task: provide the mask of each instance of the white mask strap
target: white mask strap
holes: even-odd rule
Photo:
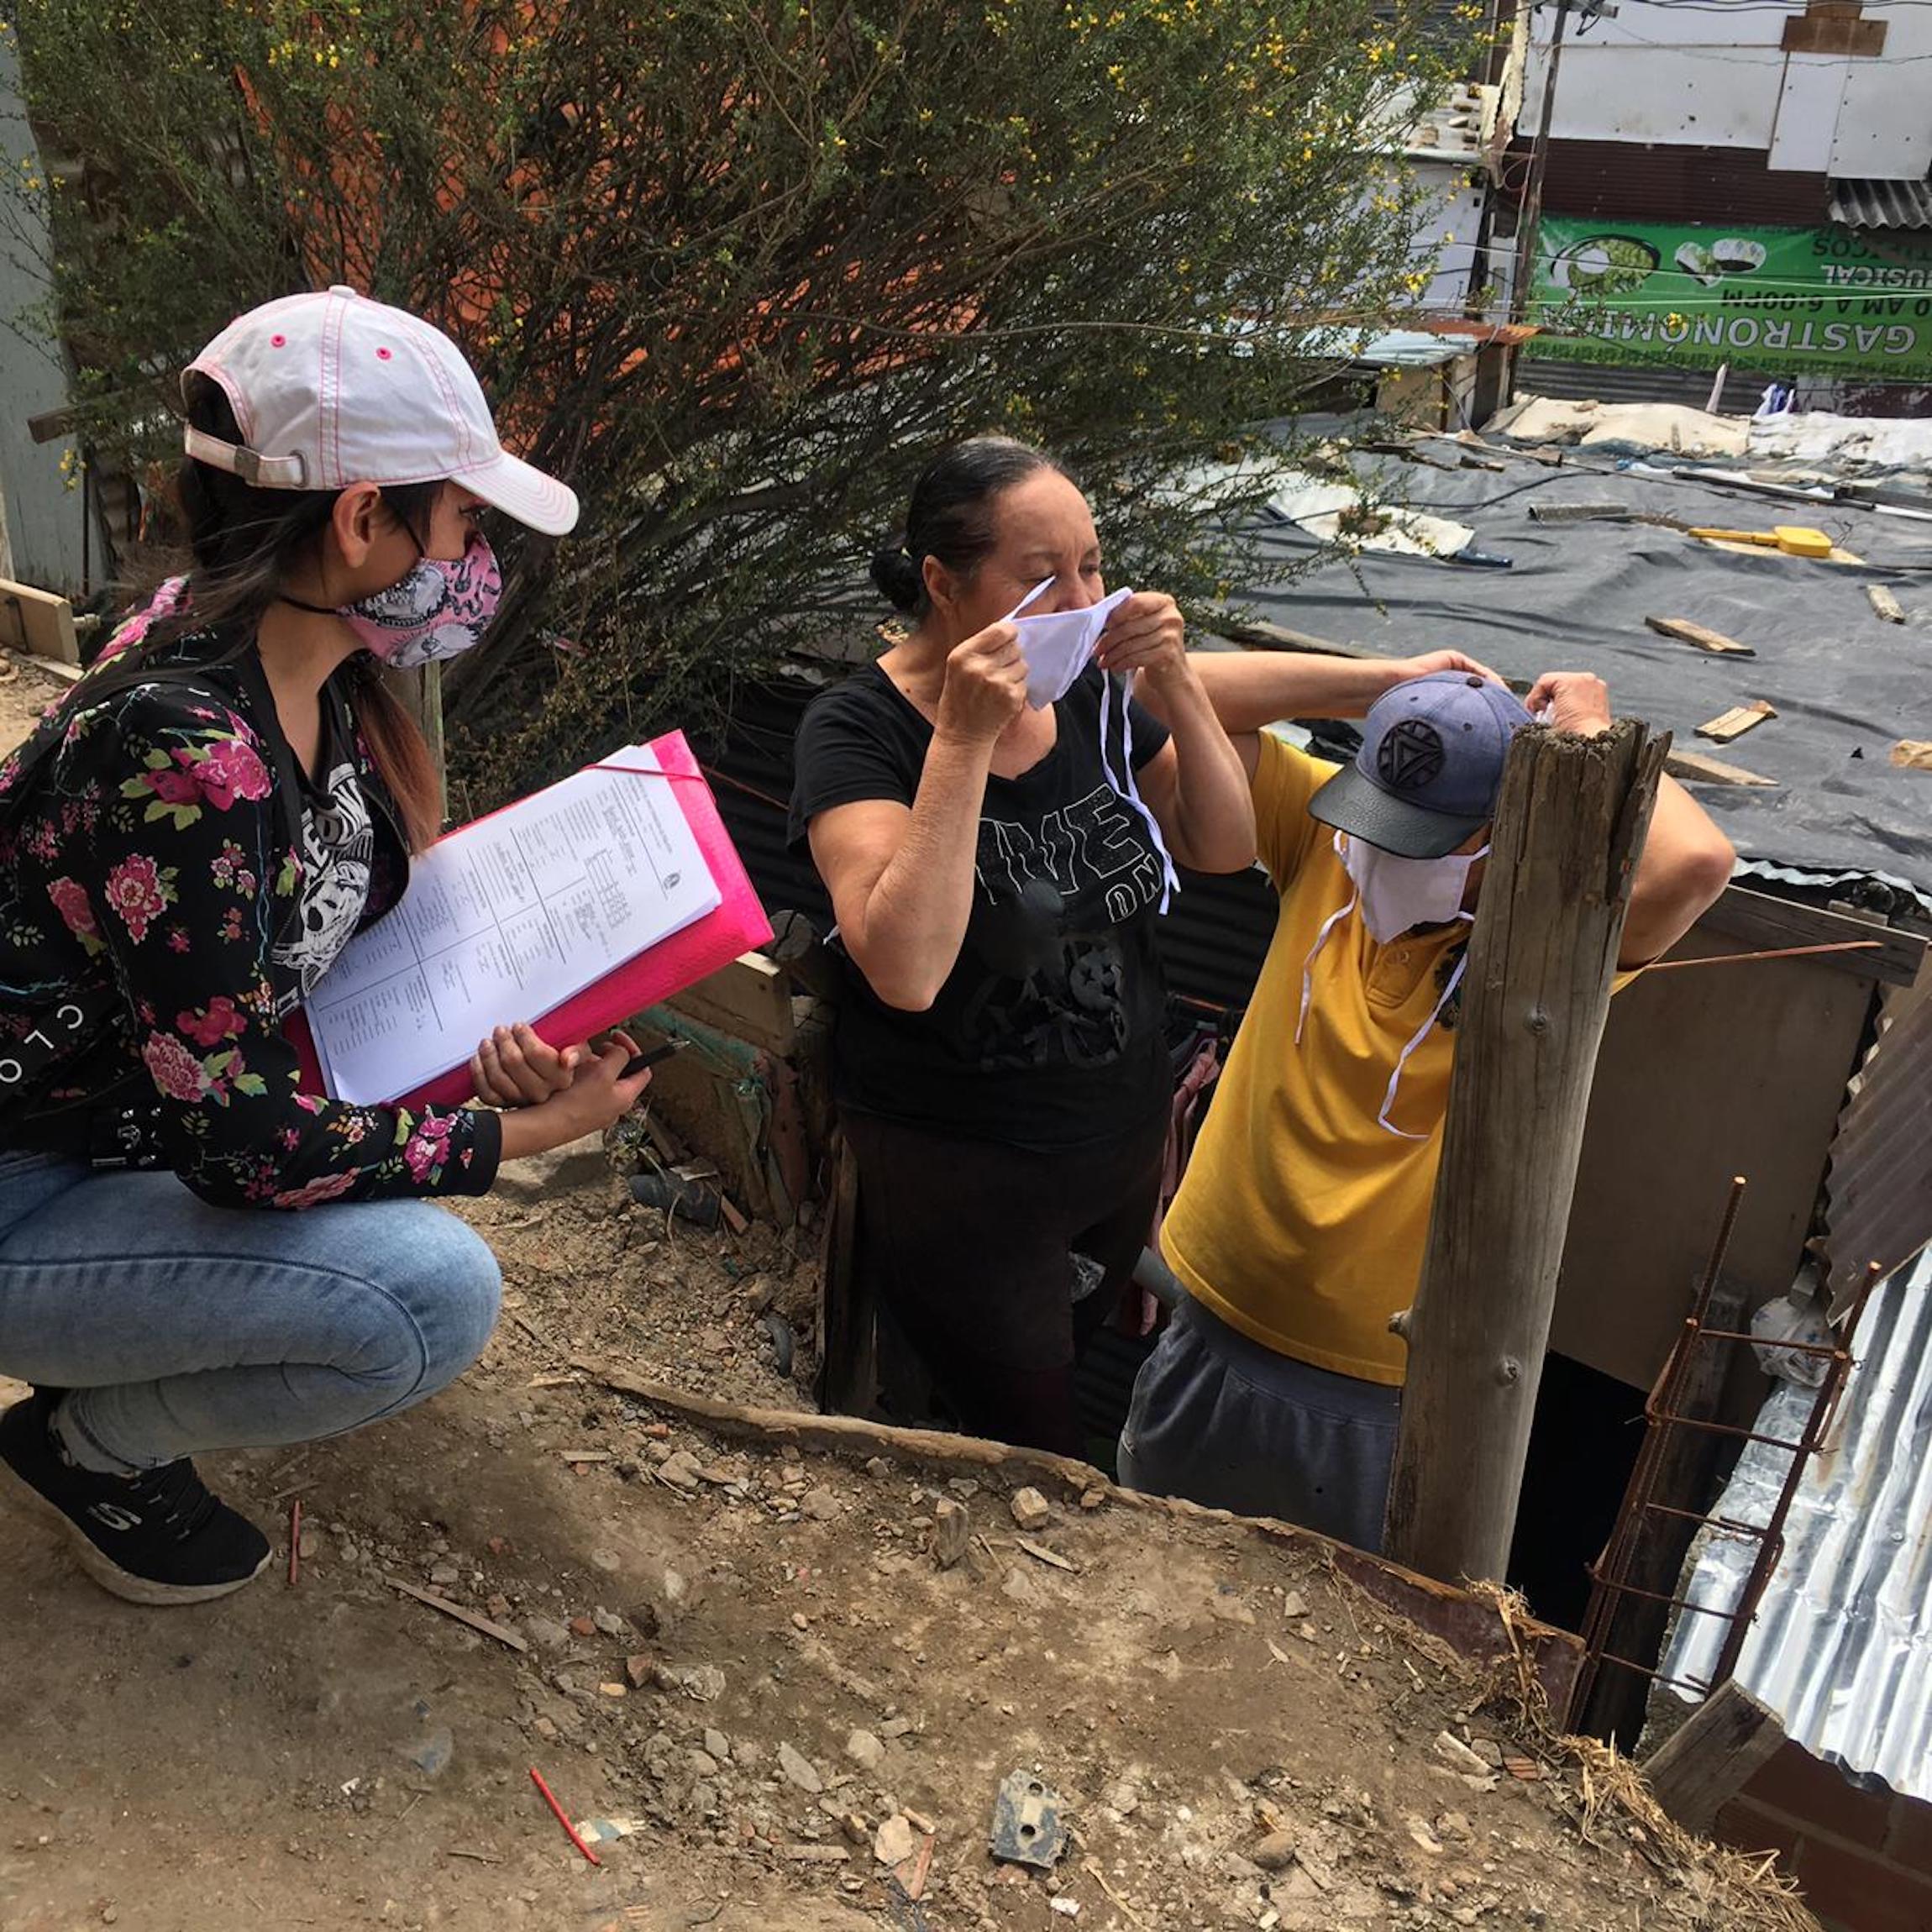
[[[1294,1036],[1295,1043],[1299,1047],[1311,1000],[1313,965],[1336,926],[1355,909],[1359,899],[1359,890],[1351,877],[1352,894],[1347,903],[1324,921],[1304,964],[1299,1007]],[[1332,845],[1339,859],[1344,852],[1344,834],[1338,831],[1333,834]]]
[[[1428,1139],[1429,1134],[1407,1131],[1394,1126],[1389,1117],[1394,1107],[1401,1076],[1408,1061],[1435,1027],[1461,981],[1468,960],[1466,948],[1450,975],[1443,992],[1426,1021],[1402,1050],[1387,1086],[1378,1123],[1387,1131],[1405,1140],[1420,1141]],[[1464,911],[1457,916],[1460,921],[1473,925],[1473,916]]]
[[[1116,675],[1103,672],[1100,731],[1100,753],[1103,773],[1116,792],[1137,811],[1162,864],[1163,879],[1158,911],[1164,916],[1179,885],[1172,858],[1155,817],[1139,794],[1133,769],[1131,717],[1124,678],[1116,698]],[[1115,779],[1109,760],[1111,720],[1117,702],[1121,779]]]

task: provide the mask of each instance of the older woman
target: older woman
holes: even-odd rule
[[[1199,870],[1236,871],[1254,858],[1254,822],[1244,771],[1189,664],[1177,606],[1155,591],[1126,596],[1109,615],[1091,661],[1053,702],[1042,702],[1043,666],[1029,666],[1017,617],[1077,614],[1105,598],[1100,543],[1083,494],[1051,458],[1006,438],[979,438],[944,450],[915,486],[901,546],[874,559],[874,582],[913,624],[907,639],[813,704],[797,742],[792,832],[809,846],[832,900],[851,987],[837,1031],[837,1094],[861,1182],[862,1265],[960,1425],[1015,1442],[1078,1451],[1071,1376],[1077,1347],[1110,1307],[1149,1233],[1172,1089],[1154,928],[1174,860]],[[1165,727],[1127,696],[1129,679],[1159,694]]]

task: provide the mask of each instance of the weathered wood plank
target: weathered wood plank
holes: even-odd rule
[[[1768,701],[1759,700],[1733,706],[1695,728],[1697,736],[1720,743],[1728,744],[1777,714],[1775,708]]]
[[[1881,924],[1749,890],[1734,884],[1702,915],[1698,926],[1760,950],[1865,940],[1880,942],[1877,949],[1819,956],[1819,963],[1863,979],[1908,986],[1914,981],[1927,950],[1927,942],[1917,935]]]
[[[1683,783],[1767,788],[1776,787],[1780,781],[1700,754],[1673,748],[1667,760],[1666,769],[1669,774]]]
[[[1505,767],[1468,963],[1444,1140],[1429,1236],[1408,1331],[1409,1361],[1387,1515],[1386,1550],[1399,1562],[1450,1581],[1504,1576],[1594,1072],[1635,864],[1650,819],[1669,740],[1627,719],[1594,739],[1535,728],[1518,733]]]
[[[1755,648],[1691,621],[1680,618],[1649,614],[1644,620],[1647,627],[1656,633],[1686,643],[1710,654],[1756,656]]]
[[[1698,1834],[1708,1833],[1722,1808],[1787,1740],[1776,1714],[1732,1679],[1719,1686],[1640,1767],[1661,1808],[1678,1824]]]
[[[763,954],[751,952],[672,997],[668,1004],[718,1030],[783,1058],[791,1054],[795,1041],[790,978]]]
[[[1238,643],[1264,648],[1356,659],[1374,655],[1359,644],[1340,643],[1288,627],[1267,620],[1227,618],[1215,623],[1215,633]]]
[[[76,667],[81,662],[79,643],[71,606],[65,597],[0,577],[0,643],[40,658]]]

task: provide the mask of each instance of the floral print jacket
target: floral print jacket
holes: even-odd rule
[[[0,1145],[76,1152],[76,1125],[96,1105],[155,1105],[167,1160],[196,1194],[217,1205],[299,1209],[326,1201],[483,1193],[493,1181],[501,1147],[500,1121],[486,1110],[422,1110],[341,1104],[314,1089],[282,1028],[301,989],[275,955],[276,939],[297,911],[302,863],[278,796],[277,760],[289,756],[253,648],[229,664],[211,664],[206,636],[165,649],[155,679],[87,702],[89,675],[63,723],[55,706],[23,748],[0,765]],[[359,742],[354,763],[377,829],[378,859],[365,924],[394,905],[407,879],[407,853],[386,793]]]

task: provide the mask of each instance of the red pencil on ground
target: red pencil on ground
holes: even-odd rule
[[[559,1803],[540,1772],[533,1767],[529,1768],[529,1775],[549,1809],[575,1846],[591,1864],[601,1867],[601,1861],[594,1851],[584,1840]]]

